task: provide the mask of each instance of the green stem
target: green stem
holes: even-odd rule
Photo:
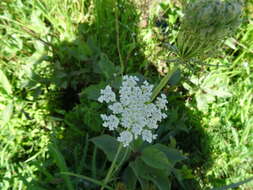
[[[102,186],[104,184],[100,181],[86,176],[73,173],[69,172],[61,172],[60,174],[68,175],[77,177],[91,182],[98,185]],[[105,185],[105,189],[106,187],[108,190],[112,190],[114,189],[109,186]]]
[[[103,184],[101,188],[101,190],[105,189],[104,188],[107,184],[111,176],[115,166],[121,150],[123,146],[121,143],[118,148],[117,152],[111,165],[105,178]]]
[[[121,53],[120,49],[120,45],[119,30],[119,18],[118,1],[116,0],[115,3],[115,19],[116,35],[116,39],[117,47],[119,58],[120,63],[121,67],[121,75],[123,75],[124,71],[124,64]]]
[[[117,171],[117,169],[119,169],[125,160],[127,155],[128,155],[129,149],[129,148],[128,146],[124,154],[123,158],[122,158],[117,166],[117,167],[114,171],[112,175],[114,175]]]
[[[171,77],[178,68],[179,66],[179,64],[176,64],[172,69],[171,71],[167,73],[165,77],[161,80],[159,84],[154,90],[152,94],[150,102],[152,102],[157,96],[160,92],[165,86],[168,82]]]

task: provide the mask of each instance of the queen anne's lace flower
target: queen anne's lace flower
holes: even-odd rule
[[[133,136],[131,132],[127,131],[122,131],[124,132],[121,132],[119,137],[117,139],[118,141],[123,143],[123,146],[128,146],[131,141],[133,140]]]
[[[145,128],[142,132],[142,136],[143,140],[144,140],[150,143],[154,140],[152,139],[156,139],[157,135],[153,135],[151,131],[146,129]]]
[[[156,101],[156,106],[157,104],[158,108],[167,110],[166,104],[168,103],[165,95],[163,94],[162,93],[160,98],[159,96]]]
[[[111,87],[110,87],[108,84],[104,90],[101,90],[101,95],[98,100],[98,101],[102,103],[104,100],[106,103],[113,102],[116,100],[116,96],[114,92],[113,92]]]
[[[120,142],[122,142],[123,146],[128,146],[132,141],[140,136],[143,140],[151,143],[155,138],[156,140],[157,135],[153,134],[151,130],[157,129],[158,123],[168,116],[161,111],[167,109],[166,105],[167,103],[166,97],[163,93],[160,98],[159,96],[155,103],[150,103],[153,87],[153,85],[151,85],[145,80],[142,85],[138,85],[139,81],[140,82],[138,78],[134,76],[124,76],[119,92],[119,101],[116,100],[116,96],[109,84],[105,89],[101,90],[101,95],[97,101],[102,102],[110,103],[108,107],[111,110],[112,114],[108,116],[104,114],[101,115],[102,120],[104,121],[103,126],[111,130],[115,130],[120,132],[120,136],[116,139]]]
[[[104,121],[103,126],[109,128],[109,130],[112,130],[117,129],[118,125],[119,125],[119,121],[118,117],[117,117],[114,115],[110,115],[108,116],[104,114],[101,114],[101,117]]]

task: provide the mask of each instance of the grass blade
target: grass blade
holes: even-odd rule
[[[250,178],[245,180],[244,180],[240,182],[231,184],[227,186],[216,188],[210,189],[213,190],[225,190],[233,188],[235,188],[239,187],[239,186],[247,183],[253,180],[253,177]]]
[[[54,143],[55,144],[50,144],[49,147],[50,151],[54,158],[59,169],[60,169],[61,173],[66,172],[68,172],[68,168],[67,167],[63,156],[58,149],[57,145]],[[68,189],[70,190],[74,190],[73,184],[72,184],[70,179],[68,175],[63,175],[63,178],[65,182]]]

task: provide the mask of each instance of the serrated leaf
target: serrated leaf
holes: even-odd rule
[[[106,55],[101,55],[101,58],[100,59],[95,66],[94,70],[98,73],[102,74],[106,79],[110,79],[113,78],[113,74],[117,72],[117,69],[114,64],[110,61]]]
[[[227,88],[220,88],[216,90],[208,89],[206,90],[208,94],[222,98],[224,98],[231,97],[232,95],[228,90]]]
[[[8,79],[5,74],[1,69],[0,72],[0,87],[4,92],[5,93],[8,95],[11,95],[12,91],[12,87]]]
[[[152,146],[148,146],[150,147],[145,148],[142,152],[141,158],[148,166],[159,169],[167,169],[169,168],[171,164],[169,162],[167,157],[163,152],[156,148]]]

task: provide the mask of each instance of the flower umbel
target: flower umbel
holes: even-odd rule
[[[110,130],[114,130],[120,133],[117,139],[120,142],[122,142],[123,146],[127,146],[135,139],[140,137],[145,141],[151,143],[155,138],[156,140],[157,135],[153,134],[153,130],[158,128],[158,123],[168,116],[162,111],[167,109],[166,105],[167,101],[166,97],[163,93],[160,97],[158,97],[155,103],[150,103],[153,87],[153,85],[151,85],[145,80],[141,85],[137,84],[140,82],[138,78],[134,76],[127,76],[127,75],[123,77],[122,85],[120,88],[118,101],[116,95],[112,90],[112,88],[108,85],[105,89],[101,90],[101,95],[98,100],[100,103],[105,102],[109,104],[108,107],[112,114],[108,115],[102,114],[101,115],[102,120],[104,121],[103,126]]]

